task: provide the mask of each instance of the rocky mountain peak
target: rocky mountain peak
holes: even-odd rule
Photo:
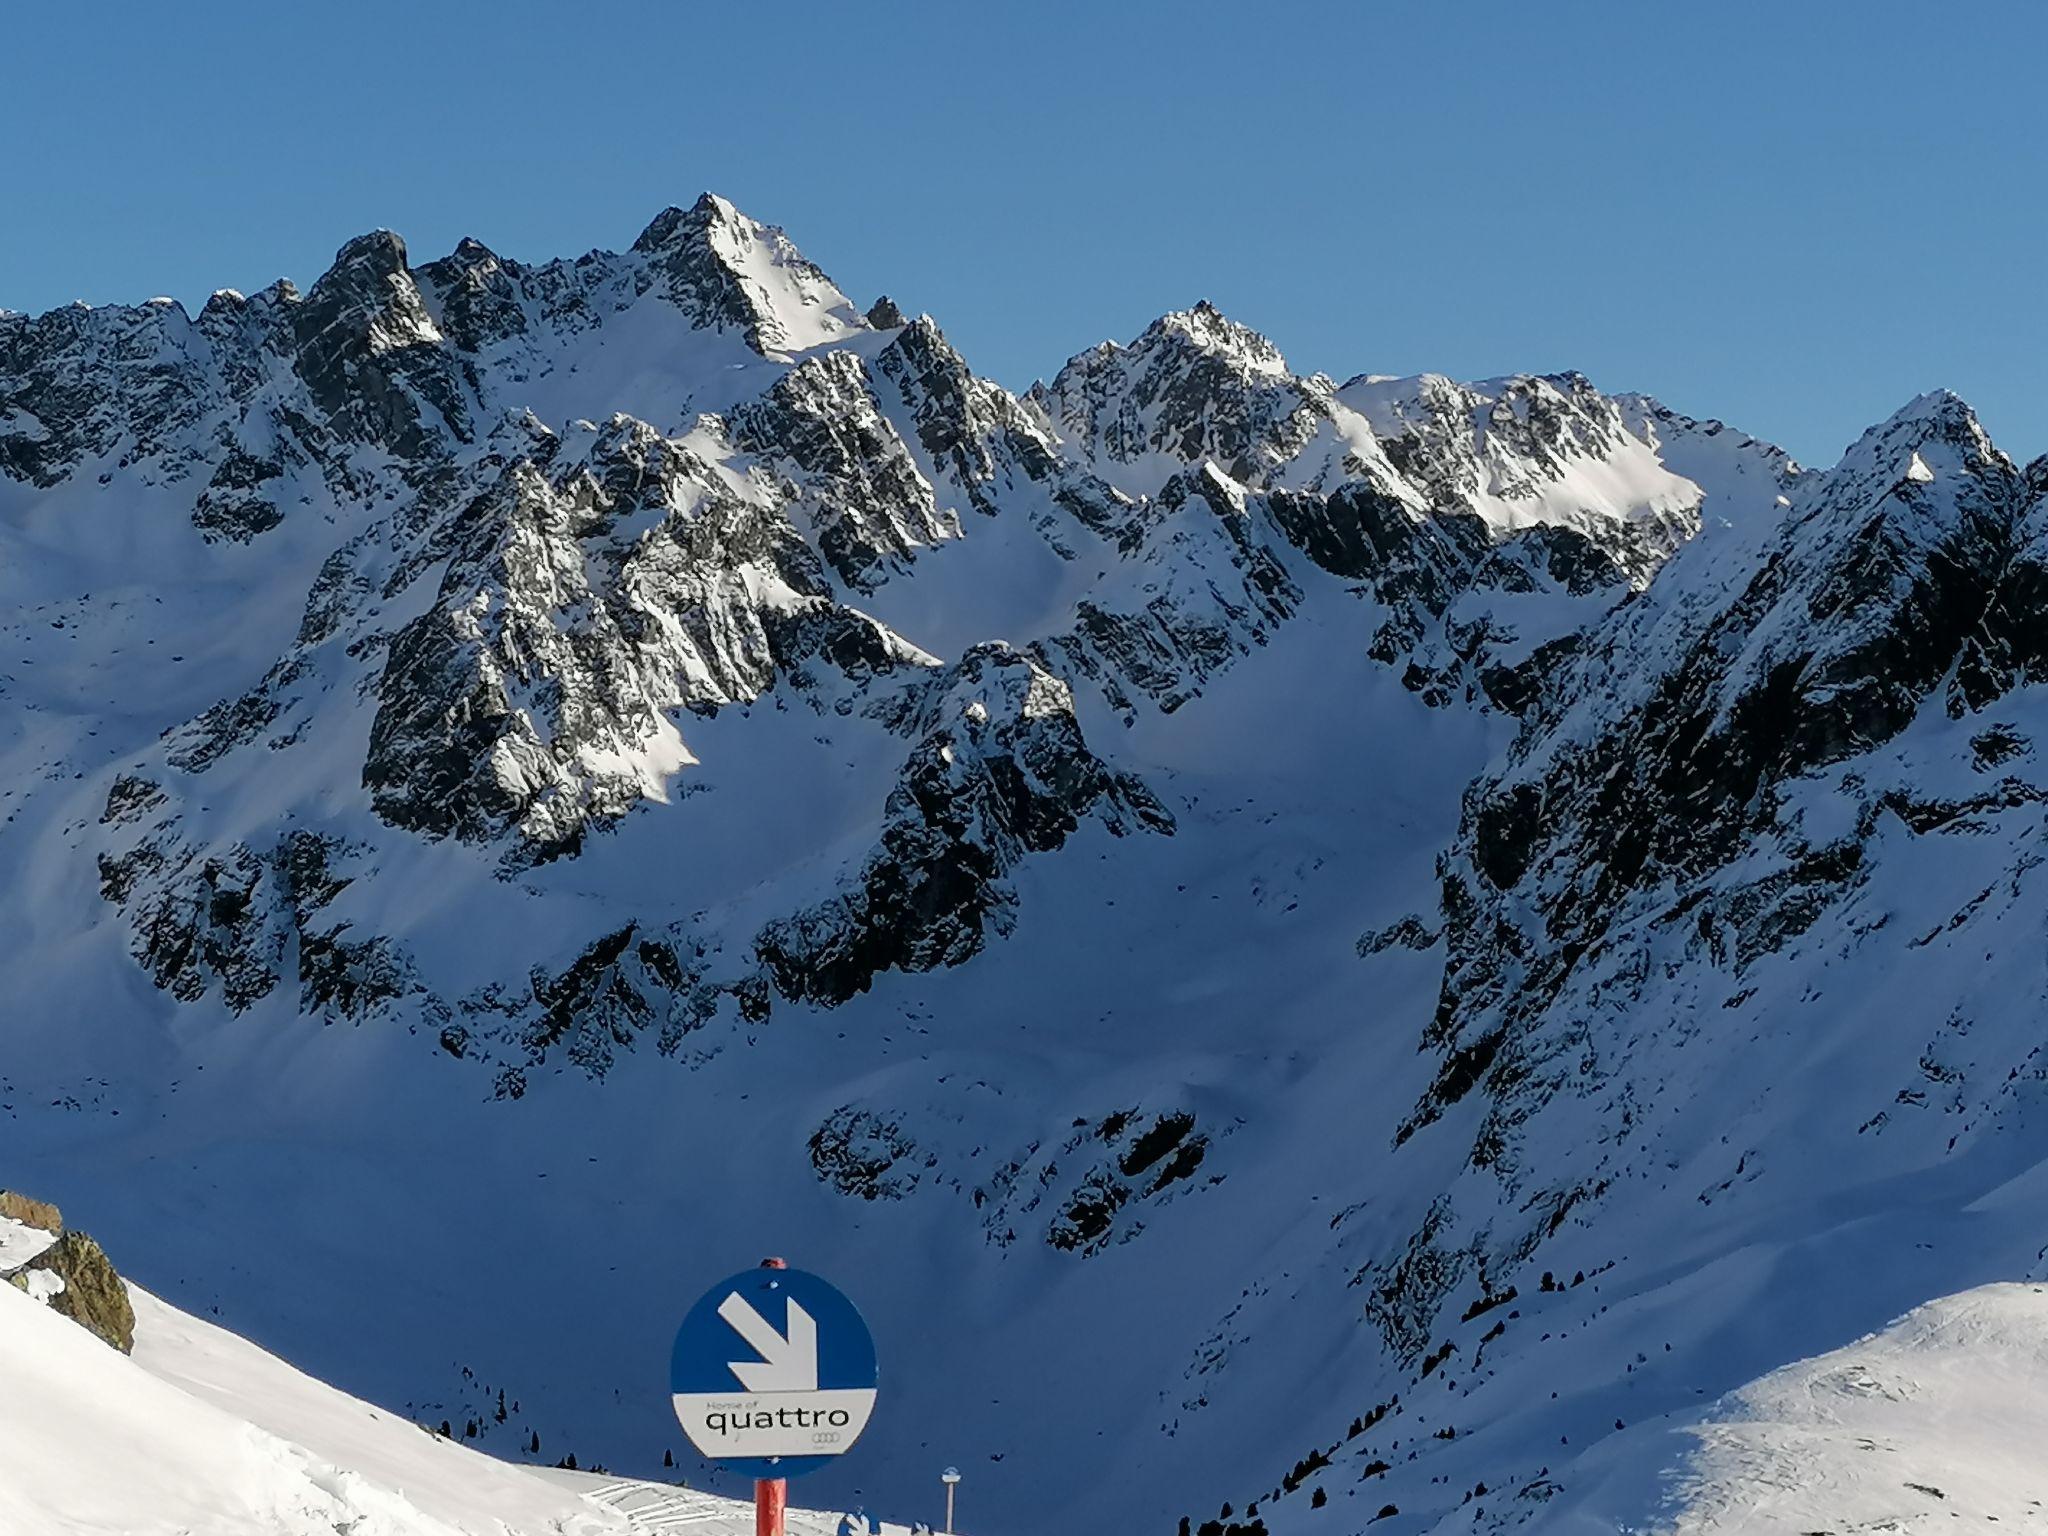
[[[730,242],[754,237],[762,229],[729,201],[707,190],[687,209],[671,204],[653,217],[630,247],[637,254],[652,255],[682,244],[709,244],[716,233]]]
[[[239,314],[247,308],[250,301],[240,291],[230,288],[222,288],[211,293],[200,311],[202,318],[211,315],[224,317]]]
[[[495,271],[505,264],[502,258],[487,245],[471,236],[463,236],[448,255],[419,269],[421,276],[430,270],[464,274],[474,279]]]
[[[327,274],[315,284],[316,291],[322,284],[351,284],[387,280],[408,271],[407,250],[404,240],[393,231],[380,228],[352,238],[338,250]]]
[[[1190,310],[1167,312],[1131,345],[1134,352],[1162,343],[1190,345],[1204,352],[1230,358],[1251,373],[1284,375],[1288,372],[1286,362],[1278,347],[1258,331],[1230,319],[1210,301],[1202,298]]]
[[[1262,335],[1232,321],[1205,300],[1192,309],[1165,314],[1127,346],[1107,343],[1073,357],[1035,398],[1057,430],[1112,483],[1129,492],[1152,494],[1178,469],[1214,457],[1234,478],[1260,485],[1303,448],[1328,412],[1323,392],[1291,376],[1278,349]]]
[[[416,270],[415,276],[428,293],[435,318],[449,339],[466,352],[476,353],[528,331],[532,321],[529,312],[531,305],[526,286],[531,277],[520,264],[507,262],[479,241],[465,236],[450,254]]]
[[[1895,478],[1908,484],[1929,484],[1939,463],[1960,474],[2018,474],[2018,467],[1994,445],[1970,405],[1956,394],[1943,388],[1917,396],[1887,418],[1867,429],[1844,453],[1842,460],[1829,473],[1837,483],[1853,480],[1860,484]]]
[[[865,328],[865,320],[822,271],[808,261],[780,229],[758,223],[722,198],[706,191],[687,211],[670,206],[649,223],[631,247],[652,279],[697,325],[737,330],[762,354],[802,349],[838,340]]]
[[[287,313],[295,345],[294,366],[315,403],[346,436],[382,444],[402,458],[415,461],[439,455],[449,435],[461,441],[469,436],[470,401],[408,264],[405,243],[393,232],[380,230],[353,239],[340,249],[333,265]]]
[[[431,345],[441,340],[412,276],[403,239],[389,230],[377,230],[348,241],[338,252],[333,263],[304,296],[297,324],[303,344],[322,350],[339,339],[328,334],[338,327],[348,330],[373,351],[385,351],[413,345]]]

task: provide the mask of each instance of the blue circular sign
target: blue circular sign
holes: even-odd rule
[[[708,1290],[687,1313],[672,1346],[670,1378],[673,1407],[685,1433],[699,1452],[732,1470],[758,1478],[794,1477],[818,1469],[851,1447],[868,1424],[877,1394],[878,1367],[872,1338],[856,1307],[829,1282],[803,1271],[765,1266],[735,1274]]]

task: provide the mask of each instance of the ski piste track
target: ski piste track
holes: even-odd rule
[[[563,1481],[589,1499],[626,1517],[633,1531],[652,1536],[755,1536],[752,1508],[736,1508],[731,1500],[667,1484],[557,1471],[542,1474]],[[786,1517],[787,1536],[839,1536],[845,1515],[790,1507]],[[871,1529],[864,1521],[860,1526],[861,1536],[876,1528],[885,1536],[907,1536],[909,1526],[885,1523]]]

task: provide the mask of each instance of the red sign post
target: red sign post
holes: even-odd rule
[[[786,1517],[788,1486],[786,1479],[756,1479],[755,1490],[756,1516],[756,1536],[786,1536]],[[761,1268],[787,1269],[786,1261],[779,1257],[769,1257],[762,1260]]]
[[[859,1438],[875,1405],[879,1375],[872,1336],[853,1303],[826,1280],[771,1257],[712,1286],[691,1306],[676,1334],[669,1361],[671,1400],[678,1421],[691,1444],[708,1459],[755,1482],[756,1536],[786,1536],[789,1478],[828,1467]]]
[[[785,1520],[788,1484],[786,1479],[759,1479],[755,1485],[756,1521],[756,1536],[786,1536]]]

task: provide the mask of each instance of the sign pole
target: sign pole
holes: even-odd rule
[[[755,1536],[787,1536],[788,1480],[829,1466],[862,1435],[875,1404],[879,1375],[872,1335],[852,1302],[827,1281],[770,1256],[755,1268],[726,1277],[700,1296],[686,1313],[670,1352],[669,1391],[677,1419],[693,1447],[732,1474],[754,1481]]]
[[[756,1536],[786,1536],[787,1479],[757,1479],[755,1484]],[[770,1269],[787,1269],[786,1261],[780,1257],[771,1256],[762,1259],[760,1267]]]

